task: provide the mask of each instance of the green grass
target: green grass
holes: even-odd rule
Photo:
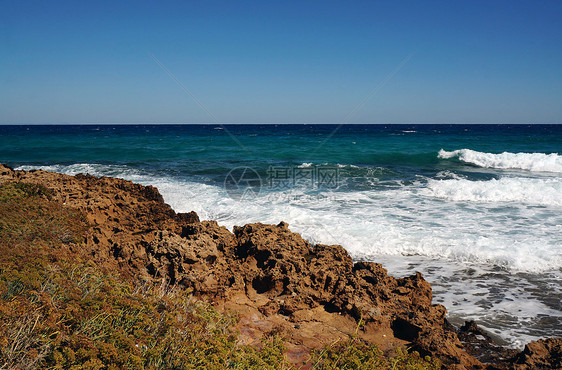
[[[0,184],[0,368],[91,369],[222,369],[287,369],[296,368],[285,360],[285,343],[280,333],[271,333],[265,336],[259,348],[237,345],[237,333],[233,328],[238,321],[236,315],[218,312],[208,304],[197,300],[181,289],[131,282],[106,273],[93,263],[74,255],[70,257],[65,246],[82,243],[88,228],[84,214],[51,200],[51,191],[42,186],[19,183]],[[318,369],[364,369],[368,368],[431,369],[440,368],[437,362],[398,350],[394,357],[387,357],[374,346],[368,346],[352,339],[347,343],[329,346],[311,354],[309,364]]]

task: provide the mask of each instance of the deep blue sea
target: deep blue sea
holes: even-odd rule
[[[509,345],[517,347],[530,340],[546,336],[562,336],[562,125],[178,125],[32,125],[28,126],[0,126],[0,161],[18,169],[44,169],[72,174],[81,173],[119,177],[158,187],[166,200],[176,211],[196,211],[202,219],[212,219],[229,228],[251,222],[278,223],[283,220],[313,243],[342,244],[355,259],[381,262],[395,277],[421,271],[434,288],[434,301],[445,305],[454,325],[471,318]]]

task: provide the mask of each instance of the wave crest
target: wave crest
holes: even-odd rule
[[[469,149],[463,149],[451,151],[446,151],[441,149],[438,154],[438,158],[445,159],[457,158],[463,162],[472,164],[486,168],[509,169],[520,169],[535,172],[547,172],[562,173],[562,157],[555,153],[550,154],[540,153],[515,153],[505,152],[497,154],[491,153],[480,152]]]

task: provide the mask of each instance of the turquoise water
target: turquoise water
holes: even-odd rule
[[[120,125],[94,126],[0,126],[0,146],[3,160],[10,163],[28,164],[117,163],[152,171],[171,170],[182,176],[219,176],[233,165],[246,165],[250,163],[263,171],[270,165],[295,165],[310,163],[352,164],[364,167],[381,166],[401,169],[403,174],[429,173],[450,168],[455,163],[440,161],[435,154],[441,149],[452,150],[467,148],[482,152],[523,152],[558,153],[562,148],[562,125],[521,126],[479,125],[394,125],[390,126],[372,125],[230,125],[226,126],[208,125]]]
[[[157,186],[166,200],[178,211],[196,211],[204,219],[215,219],[227,227],[252,222],[279,223],[282,219],[311,242],[343,245],[354,258],[382,262],[392,274],[399,276],[421,270],[434,288],[435,301],[446,305],[452,322],[474,319],[513,347],[542,336],[562,335],[562,125],[176,125],[101,125],[59,126],[0,126],[0,161],[20,169],[42,168],[73,174],[81,172],[120,177]]]

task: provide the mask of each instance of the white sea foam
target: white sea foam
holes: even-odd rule
[[[461,179],[465,178],[461,175],[459,175],[451,171],[445,170],[447,171],[441,171],[436,174],[436,177],[442,179]]]
[[[339,163],[335,165],[339,168],[360,168],[359,166],[350,164],[339,164]]]
[[[413,271],[420,271],[432,283],[434,302],[443,304],[449,311],[448,318],[454,325],[461,325],[468,320],[474,320],[481,326],[513,347],[522,348],[524,344],[545,336],[562,336],[562,327],[553,328],[545,334],[535,327],[541,318],[562,321],[562,313],[556,303],[556,297],[562,297],[562,287],[559,274],[548,274],[540,275],[540,283],[527,274],[507,273],[498,272],[480,265],[466,262],[455,262],[411,256],[382,256],[376,260],[399,277],[411,275]],[[551,305],[541,295],[547,293],[551,299]]]
[[[505,177],[498,179],[493,179],[486,181],[472,181],[465,179],[429,180],[426,188],[422,191],[424,195],[455,201],[478,202],[494,203],[497,202],[506,202],[523,203],[532,205],[551,206],[555,206],[562,207],[562,178],[537,178]]]
[[[179,211],[196,211],[205,219],[215,219],[229,228],[249,222],[277,223],[283,220],[290,223],[292,229],[314,243],[341,244],[357,259],[374,259],[382,255],[415,255],[452,261],[476,263],[485,266],[500,266],[511,271],[536,272],[555,270],[562,267],[562,214],[559,207],[530,205],[514,202],[506,206],[502,203],[492,202],[469,202],[461,204],[427,194],[427,188],[412,186],[382,191],[340,192],[311,194],[302,189],[264,193],[254,199],[239,202],[229,198],[223,188],[199,183],[153,179],[145,182],[159,187],[166,201]],[[468,181],[464,180],[444,180],[449,181]]]
[[[468,149],[462,149],[449,152],[441,149],[438,154],[438,158],[444,159],[457,158],[461,161],[486,168],[509,169],[519,169],[536,172],[547,172],[562,173],[562,156],[555,153],[550,154],[540,153],[516,153],[504,152],[499,154],[480,152]]]
[[[349,164],[338,164],[340,163],[333,164],[327,163],[323,163],[318,166],[329,166],[341,168],[360,168],[360,167],[355,165]],[[305,162],[297,166],[299,168],[307,168],[315,166],[314,163],[309,162]]]
[[[76,163],[78,164],[66,165],[45,165],[41,166],[27,165],[20,166],[15,169],[20,170],[43,170],[63,173],[71,175],[75,175],[80,173],[89,174],[96,176],[109,176],[122,178],[133,181],[140,181],[146,177],[141,171],[124,165],[110,165],[86,163]]]

